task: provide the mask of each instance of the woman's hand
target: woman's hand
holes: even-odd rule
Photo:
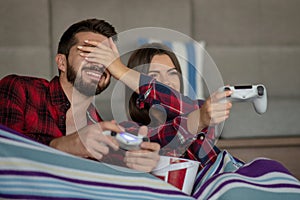
[[[77,48],[81,51],[80,54],[87,62],[89,62],[100,65],[104,65],[108,70],[111,74],[114,77],[119,80],[128,70],[128,69],[121,61],[119,53],[117,48],[115,44],[112,39],[113,38],[108,38],[108,42],[104,41],[101,42],[89,40],[85,40],[86,46],[78,46]],[[107,43],[109,45],[104,45]]]
[[[116,46],[111,37],[108,40],[108,45],[104,45],[104,41],[100,42],[88,40],[84,41],[88,46],[78,46],[77,48],[81,51],[80,54],[87,62],[95,63],[96,64],[105,66],[112,76],[116,79],[121,81],[130,88],[138,93],[139,93],[139,89],[140,73],[134,70],[129,69],[128,67],[123,64],[120,58],[119,53]]]
[[[201,124],[205,127],[218,124],[224,121],[229,117],[231,108],[232,108],[232,103],[230,102],[224,102],[220,100],[224,98],[231,95],[233,91],[224,91],[220,92],[216,92],[211,95],[205,102],[200,109],[200,124]]]
[[[224,91],[220,92],[216,92],[211,95],[205,102],[201,107],[201,108],[190,113],[188,116],[187,125],[188,123],[188,129],[190,133],[195,134],[200,132],[205,128],[209,126],[213,126],[218,124],[224,121],[229,117],[231,108],[232,108],[232,103],[230,102],[222,102],[221,99],[231,95],[233,91]],[[198,123],[194,123],[197,122],[198,120]]]

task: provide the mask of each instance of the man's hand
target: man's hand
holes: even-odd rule
[[[145,172],[149,172],[153,170],[156,166],[160,158],[159,154],[160,146],[158,143],[150,142],[144,142],[142,143],[141,144],[141,149],[139,150],[127,151],[125,155],[124,161],[126,165],[130,168],[141,171]],[[146,126],[142,126],[139,130],[139,135],[146,136],[147,136],[148,129]]]
[[[82,157],[87,157],[94,158],[98,160],[102,159],[103,155],[107,155],[109,152],[109,147],[111,147],[115,150],[118,150],[119,148],[117,141],[113,138],[109,136],[107,136],[101,133],[105,130],[109,130],[113,131],[118,132],[122,131],[115,121],[105,121],[107,122],[102,122],[84,127],[77,132],[66,136],[54,139],[50,142],[50,146],[60,150],[66,152]]]

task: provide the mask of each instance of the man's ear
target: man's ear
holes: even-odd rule
[[[66,56],[63,54],[57,54],[55,58],[57,66],[60,71],[66,72],[67,67],[67,63]]]
[[[111,75],[110,72],[107,72],[107,74],[105,78],[105,82],[104,80],[105,84],[109,84],[111,79]]]

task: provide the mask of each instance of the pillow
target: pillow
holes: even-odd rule
[[[144,38],[140,38],[138,41],[139,45],[143,45],[143,44],[156,42],[164,44],[173,50],[177,57],[181,66],[183,79],[184,89],[184,95],[188,96],[192,99],[204,99],[204,83],[202,78],[203,72],[204,59],[205,51],[205,42],[201,41],[197,43],[192,41],[185,42],[181,41],[171,41],[152,39]]]

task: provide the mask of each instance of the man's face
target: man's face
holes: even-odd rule
[[[107,37],[100,34],[89,32],[81,32],[74,35],[77,39],[78,43],[71,47],[69,55],[67,61],[67,78],[69,82],[73,84],[76,89],[81,93],[87,96],[91,96],[99,94],[108,87],[110,81],[105,81],[105,79],[110,78],[110,74],[105,68],[105,67],[91,62],[87,62],[83,57],[79,55],[80,51],[78,50],[77,46],[86,46],[83,40],[92,40],[100,42],[104,41],[104,44],[108,45]]]

